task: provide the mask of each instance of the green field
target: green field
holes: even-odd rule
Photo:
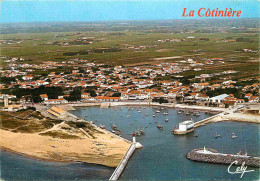
[[[214,22],[208,22],[208,27],[200,27],[184,22],[182,26],[179,21],[176,26],[167,24],[161,28],[155,23],[150,22],[141,26],[141,22],[133,23],[134,29],[130,26],[126,26],[116,29],[116,25],[112,24],[103,25],[101,30],[80,31],[79,27],[74,28],[75,31],[65,32],[65,31],[74,29],[60,26],[59,32],[44,32],[43,30],[27,29],[34,33],[21,33],[21,31],[11,34],[1,34],[1,40],[13,40],[14,43],[8,44],[6,43],[1,45],[1,57],[21,57],[29,60],[23,62],[38,64],[45,61],[67,61],[76,58],[85,59],[91,62],[102,63],[110,65],[132,65],[152,63],[170,62],[174,62],[191,58],[198,62],[204,62],[206,58],[224,58],[224,61],[232,66],[220,67],[216,64],[205,67],[206,70],[196,72],[192,71],[183,73],[186,75],[215,72],[221,70],[226,70],[231,69],[243,71],[249,71],[254,74],[258,72],[259,58],[259,52],[249,52],[237,51],[245,48],[254,50],[258,50],[259,46],[259,30],[256,26],[255,21],[251,22],[244,21],[240,22],[235,21],[232,23],[224,22],[218,27]],[[161,39],[184,39],[187,41],[177,42],[157,42]],[[167,60],[151,60],[154,58],[171,57],[174,56],[181,56],[183,58]],[[87,37],[88,41],[92,41],[92,44],[82,44],[80,43],[74,44],[83,37]],[[131,46],[137,47],[143,46],[146,48],[140,49],[130,49]],[[231,26],[235,24],[242,26],[234,30]],[[200,41],[200,38],[208,38],[210,41]],[[238,38],[244,38],[246,41],[237,41]],[[196,37],[193,39],[187,39],[191,36]],[[67,56],[68,53],[75,54],[71,56]],[[92,27],[98,27],[96,24]],[[63,43],[69,43],[67,46]],[[91,24],[86,27],[90,28]],[[43,33],[36,33],[39,32],[43,31]],[[2,61],[7,58],[2,58]]]

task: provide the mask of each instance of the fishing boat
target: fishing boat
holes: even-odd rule
[[[164,112],[163,115],[168,115],[168,113],[166,112]]]
[[[168,122],[170,120],[167,118],[166,117],[165,122]]]
[[[163,126],[159,123],[157,126],[158,129],[162,130],[163,128]]]

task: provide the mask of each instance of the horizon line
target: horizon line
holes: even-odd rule
[[[143,21],[162,21],[179,20],[214,20],[236,20],[253,19],[258,19],[258,17],[243,17],[239,18],[235,17],[217,17],[203,18],[193,17],[195,18],[187,17],[189,18],[184,18],[166,19],[145,19],[127,20],[86,20],[76,21],[78,20],[72,21],[37,21],[29,21],[25,22],[19,21],[1,22],[0,20],[0,24],[16,24],[29,23],[27,24],[34,23],[56,23],[61,22],[59,23],[71,22],[69,23],[76,22],[92,22],[90,23],[97,22],[126,22]]]

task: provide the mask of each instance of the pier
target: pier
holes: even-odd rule
[[[219,113],[219,114],[212,116],[208,118],[204,119],[200,121],[195,122],[194,124],[194,128],[196,128],[203,125],[204,124],[208,123],[208,122],[217,117],[223,115],[223,113]]]

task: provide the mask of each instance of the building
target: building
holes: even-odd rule
[[[222,94],[211,98],[209,98],[209,102],[216,103],[221,103],[223,99],[224,100],[227,96],[228,97],[230,96],[226,94]]]
[[[173,131],[175,132],[172,133],[177,134],[183,134],[191,132],[194,130],[194,122],[191,120],[188,120],[184,121],[180,123],[179,124],[179,128]]]
[[[18,104],[13,105],[9,105],[8,98],[7,96],[4,96],[4,106],[2,110],[3,111],[13,112],[23,109],[24,109],[26,108],[22,105],[20,104],[16,105]]]
[[[67,112],[57,107],[52,107],[48,110],[48,114],[49,113],[57,118],[61,119],[66,117],[67,113]]]
[[[40,96],[43,101],[47,101],[48,99],[48,95],[46,94],[41,94]]]

